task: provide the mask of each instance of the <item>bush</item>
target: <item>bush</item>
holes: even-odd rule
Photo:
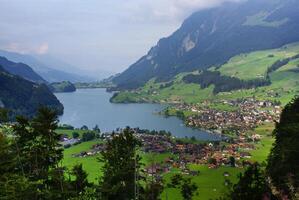
[[[75,139],[79,137],[80,136],[78,132],[73,132],[72,135],[73,138]]]
[[[86,132],[84,133],[83,133],[82,137],[82,141],[87,142],[85,141],[90,141],[96,138],[94,137],[96,136],[94,132]]]

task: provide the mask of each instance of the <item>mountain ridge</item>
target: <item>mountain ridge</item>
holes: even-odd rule
[[[12,74],[17,75],[26,79],[33,82],[40,83],[46,83],[46,81],[29,66],[23,63],[16,63],[8,60],[7,58],[0,56],[0,65],[7,71]]]
[[[63,114],[63,106],[45,84],[38,84],[25,79],[20,76],[14,75],[7,72],[0,64],[0,102],[1,106],[9,110],[10,112],[10,119],[13,121],[16,115],[24,115],[28,117],[32,117],[36,114],[37,110],[40,106],[46,106],[55,110],[59,114]]]
[[[277,48],[286,44],[299,41],[299,14],[296,8],[299,7],[299,2],[291,0],[285,1],[276,1],[264,0],[260,1],[255,0],[241,3],[227,3],[219,7],[196,12],[184,21],[181,27],[170,36],[162,39],[144,56],[113,80],[118,86],[117,90],[131,89],[135,89],[143,85],[152,78],[156,78],[157,81],[168,81],[176,75],[182,72],[188,72],[200,69],[206,69],[212,66],[222,65],[232,57],[241,53],[247,53],[253,51]]]
[[[93,79],[79,75],[71,73],[70,73],[60,70],[55,69],[50,67],[46,64],[32,56],[24,54],[14,53],[16,52],[10,52],[2,50],[0,50],[0,56],[6,57],[8,59],[14,62],[21,62],[28,65],[33,68],[34,72],[35,71],[48,82],[59,82],[63,81],[78,82],[92,81]]]

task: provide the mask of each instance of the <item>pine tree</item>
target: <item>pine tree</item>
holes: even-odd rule
[[[276,127],[273,133],[275,138],[275,142],[272,149],[268,159],[267,173],[271,178],[272,183],[277,189],[283,193],[287,194],[289,197],[294,199],[298,198],[299,192],[299,147],[298,149],[299,143],[299,98],[296,98],[285,107],[281,115],[280,122],[276,124]],[[294,196],[297,194],[297,197]]]
[[[87,176],[88,178],[88,174],[83,170],[82,164],[77,164],[79,165],[75,165],[72,169],[71,174],[74,176],[75,180],[71,182],[73,189],[77,194],[82,193],[84,192],[86,188],[91,186],[91,185],[88,181]]]
[[[5,134],[0,133],[0,189],[0,199],[10,200],[11,199],[34,199],[34,193],[32,189],[33,184],[28,181],[25,177],[17,173],[16,169],[17,163],[15,153],[13,150],[11,142],[3,135]]]
[[[258,164],[254,164],[250,166],[249,166],[244,173],[239,176],[239,180],[237,184],[233,185],[232,190],[229,195],[228,199],[235,200],[259,200],[264,198],[265,197],[271,197],[271,199],[274,199],[272,195],[271,190],[268,186],[267,184],[266,177],[263,170],[262,170]]]
[[[117,135],[114,134],[112,140],[108,141],[107,145],[107,149],[102,153],[102,157],[99,161],[104,163],[103,169],[103,177],[101,183],[100,181],[102,199],[107,200],[111,200],[120,199],[125,200],[136,199],[137,194],[139,189],[140,189],[138,171],[140,167],[140,159],[136,153],[137,146],[140,146],[140,142],[135,138],[132,131],[128,127],[121,134]]]

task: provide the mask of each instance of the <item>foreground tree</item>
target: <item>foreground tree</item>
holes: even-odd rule
[[[16,150],[20,161],[19,165],[22,171],[26,174],[33,180],[46,180],[48,176],[49,169],[57,168],[59,163],[63,156],[63,150],[59,142],[61,136],[55,132],[58,123],[57,116],[55,112],[47,108],[40,108],[38,111],[37,116],[31,121],[23,117],[17,117],[17,123],[14,127],[14,131],[16,136]]]
[[[295,199],[299,199],[299,133],[299,99],[298,97],[287,105],[286,105],[281,115],[280,122],[276,123],[276,127],[273,133],[275,138],[275,142],[272,149],[270,154],[268,160],[267,172],[271,179],[271,183],[275,186],[278,192],[289,196],[289,198]]]
[[[100,162],[104,163],[103,170],[103,177],[100,183],[100,188],[101,198],[105,200],[114,200],[116,199],[129,200],[138,198],[137,194],[141,191],[141,187],[139,183],[140,177],[139,171],[140,167],[140,157],[136,153],[137,148],[142,144],[134,136],[132,131],[128,127],[122,133],[118,135],[114,134],[111,139],[107,144],[107,149],[103,152],[101,157]]]
[[[12,147],[12,143],[4,134],[0,132],[0,188],[0,199],[6,199],[4,200],[15,199],[29,199],[33,197],[34,196],[32,188],[33,184],[29,182],[27,178],[17,173],[15,169],[16,169],[17,163],[16,157]]]
[[[83,170],[82,164],[78,164],[73,167],[71,173],[75,178],[71,183],[74,190],[75,192],[76,190],[76,194],[79,194],[85,192],[85,189],[91,185],[88,181],[87,176],[88,178],[88,174]]]
[[[169,186],[175,188],[179,188],[182,196],[184,200],[191,200],[196,193],[197,189],[198,191],[198,186],[194,183],[192,182],[190,178],[185,178],[180,174],[175,174],[171,179],[171,184],[170,182]]]
[[[267,183],[264,172],[257,163],[248,167],[244,173],[239,176],[239,181],[238,183],[233,185],[230,193],[227,198],[227,199],[234,200],[260,200],[266,198],[271,199],[275,199]]]

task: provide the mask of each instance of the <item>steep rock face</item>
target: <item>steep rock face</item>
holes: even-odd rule
[[[198,69],[205,69],[211,66],[223,64],[230,58],[238,54],[253,51],[280,47],[289,43],[299,41],[299,14],[298,9],[299,5],[299,1],[295,0],[251,0],[251,1],[240,3],[228,3],[216,8],[200,11],[195,13],[185,20],[181,27],[169,37],[161,39],[156,46],[151,49],[148,53],[113,80],[118,85],[118,89],[133,89],[141,86],[149,80],[155,77],[157,81],[166,81],[170,79],[180,72],[192,71]]]
[[[4,68],[0,66],[0,101],[1,106],[9,110],[10,112],[10,119],[13,120],[16,115],[24,115],[28,117],[34,116],[39,106],[46,106],[56,110],[58,114],[63,114],[63,106],[55,96],[51,92],[48,87],[44,84],[37,84],[27,80],[23,79],[22,77],[11,74],[4,69]]]

